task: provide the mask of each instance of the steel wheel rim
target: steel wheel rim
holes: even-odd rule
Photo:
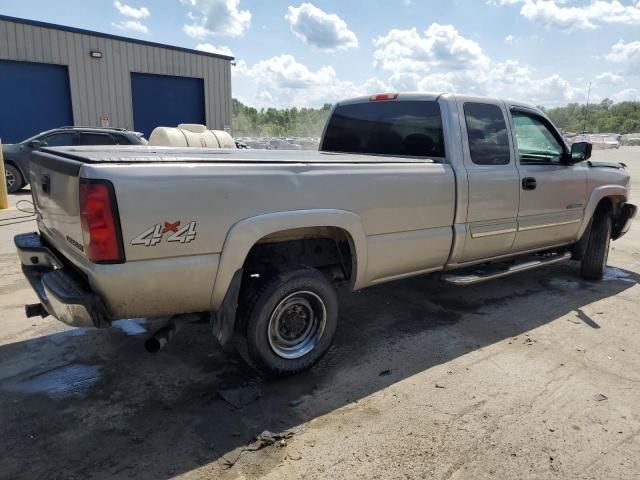
[[[13,173],[10,169],[5,169],[5,174],[7,187],[10,188],[14,185],[15,181],[15,177]]]
[[[326,326],[327,312],[323,300],[315,293],[308,291],[299,291],[290,294],[278,303],[270,317],[268,327],[268,336],[269,344],[273,352],[281,358],[290,359],[300,358],[312,351],[319,344]]]

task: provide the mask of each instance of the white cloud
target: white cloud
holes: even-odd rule
[[[507,44],[513,44],[516,39],[513,35],[509,35],[504,38],[504,42]]]
[[[526,0],[487,0],[486,4],[493,5],[501,6],[506,5],[513,5],[515,4],[524,2]]]
[[[611,99],[615,102],[630,101],[640,101],[640,93],[637,89],[633,88],[627,88],[615,94],[611,95]]]
[[[145,7],[141,7],[137,8],[124,4],[117,0],[113,2],[115,7],[121,15],[139,20],[147,18],[150,16],[150,11]]]
[[[609,72],[604,72],[596,76],[596,80],[599,84],[606,85],[615,85],[624,83],[624,77],[620,75]]]
[[[524,0],[520,14],[529,20],[540,23],[546,26],[569,30],[597,28],[598,25],[607,23],[614,24],[640,25],[640,1],[636,1],[630,5],[625,5],[617,0],[610,1],[600,0],[595,0],[590,3],[580,6],[562,6],[563,2],[556,0]],[[494,3],[505,4],[513,4],[518,2],[501,1]]]
[[[310,3],[303,3],[299,7],[289,6],[285,18],[289,23],[291,31],[299,38],[308,44],[324,50],[333,50],[354,48],[358,48],[358,40],[354,32],[349,29],[345,21],[335,14],[331,14],[327,13]]]
[[[284,54],[258,62],[250,67],[242,59],[232,71],[237,80],[246,79],[250,81],[255,88],[255,98],[247,98],[249,104],[259,107],[286,107],[290,106],[305,107],[317,106],[327,102],[334,103],[340,99],[388,90],[388,86],[374,77],[359,86],[352,82],[339,79],[332,66],[324,66],[314,70],[299,62],[292,55]]]
[[[251,23],[252,16],[250,10],[239,10],[240,0],[180,0],[181,3],[188,6],[194,10],[188,11],[188,16],[192,23],[184,26],[184,31],[188,36],[199,39],[204,39],[209,36],[220,35],[225,35],[235,37],[242,36],[249,27]]]
[[[461,36],[453,26],[434,23],[422,35],[414,28],[407,30],[392,29],[387,35],[375,38],[374,66],[389,71],[403,71],[426,72],[441,68],[447,70],[461,70],[469,68],[486,68],[489,63],[489,59],[476,42]]]
[[[217,47],[209,43],[200,43],[194,48],[197,50],[206,52],[210,53],[214,53],[229,56],[233,56],[233,52],[231,50],[228,46],[223,46]]]
[[[392,30],[386,35],[375,39],[374,66],[390,74],[389,81],[393,90],[408,91],[413,90],[439,92],[454,92],[514,98],[547,105],[582,100],[586,93],[584,88],[577,88],[559,75],[539,76],[532,67],[510,60],[495,62],[491,60],[478,43],[461,35],[453,26],[433,24],[421,36],[415,28],[410,30]]]
[[[515,99],[548,106],[562,105],[568,102],[586,102],[588,81],[578,78],[566,78],[557,74],[543,74],[531,66],[511,59],[492,59],[477,42],[466,37],[453,26],[433,23],[423,33],[414,28],[405,30],[394,29],[374,40],[373,62],[377,71],[373,77],[363,82],[345,80],[329,65],[311,68],[290,55],[283,54],[249,65],[240,59],[233,71],[235,86],[241,85],[246,102],[257,107],[318,106],[326,102],[332,103],[345,98],[387,91],[420,91],[466,93]],[[605,96],[617,100],[637,97],[637,90],[626,84],[622,74],[613,69],[597,76],[591,99],[596,102]],[[640,42],[626,43],[622,41],[613,47],[607,59],[614,62],[636,62],[640,66]]]
[[[606,55],[606,59],[611,62],[623,64],[625,69],[632,74],[640,74],[640,41],[635,41],[627,43],[621,40],[612,47],[610,53]]]
[[[119,22],[113,22],[111,25],[115,28],[122,30],[130,31],[147,34],[149,33],[148,27],[137,20],[123,20]]]

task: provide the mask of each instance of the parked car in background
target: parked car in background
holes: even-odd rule
[[[79,127],[61,127],[36,135],[16,144],[8,144],[2,146],[7,187],[8,193],[14,193],[29,183],[29,159],[33,151],[42,147],[92,145],[143,145],[147,143],[142,133],[128,131],[124,129],[114,128]]]
[[[582,132],[575,134],[565,133],[564,137],[569,145],[580,142],[588,142],[592,144],[594,149],[620,149],[622,136],[614,133],[598,133],[598,134]]]
[[[291,142],[285,139],[275,139],[271,140],[267,146],[267,149],[272,150],[301,150],[300,145]]]

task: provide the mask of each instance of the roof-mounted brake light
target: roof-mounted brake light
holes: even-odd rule
[[[370,101],[378,101],[395,100],[399,97],[399,93],[383,93],[379,94],[371,95],[369,98]]]

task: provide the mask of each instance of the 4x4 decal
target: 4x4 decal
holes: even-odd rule
[[[189,243],[195,239],[197,234],[196,228],[198,222],[192,221],[181,227],[181,221],[170,223],[165,221],[164,224],[156,224],[143,232],[131,241],[131,245],[143,245],[147,247],[155,246],[161,242],[165,234],[170,234],[167,238],[167,242]]]

